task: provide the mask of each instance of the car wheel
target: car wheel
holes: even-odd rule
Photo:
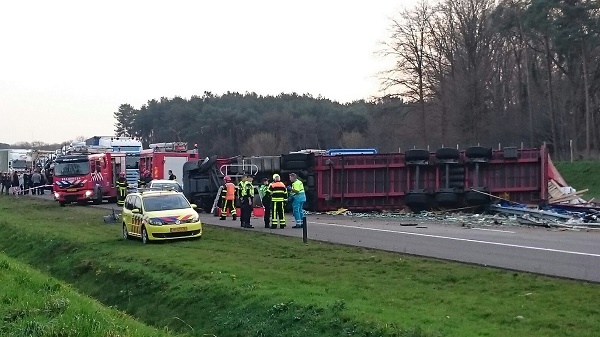
[[[123,238],[126,240],[130,239],[130,235],[129,234],[125,223],[123,223]]]
[[[142,227],[142,242],[143,244],[147,244],[150,243],[150,242],[147,231],[145,227]]]

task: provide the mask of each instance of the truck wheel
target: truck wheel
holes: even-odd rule
[[[441,148],[436,151],[436,158],[442,160],[458,160],[460,157],[460,152],[458,149],[450,148]]]
[[[117,203],[117,198],[113,197],[112,197],[108,199],[108,202],[111,203]]]
[[[420,161],[427,161],[430,159],[430,155],[429,151],[420,149],[413,149],[405,152],[405,161],[407,162]]]
[[[59,201],[60,208],[61,207],[65,207],[66,203],[67,202]]]
[[[471,147],[465,150],[465,156],[470,159],[491,159],[492,157],[492,149],[478,146],[474,147]]]
[[[441,192],[436,194],[435,199],[437,204],[443,206],[455,206],[458,202],[459,197],[457,193],[447,192]]]

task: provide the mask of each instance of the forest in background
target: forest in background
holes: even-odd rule
[[[398,13],[390,26],[390,35],[378,53],[396,60],[396,66],[381,74],[383,97],[342,104],[320,97],[292,94],[262,96],[252,93],[203,94],[186,99],[180,97],[152,99],[138,109],[123,103],[115,114],[117,134],[141,137],[146,143],[179,140],[195,143],[207,154],[234,155],[268,155],[306,148],[375,147],[381,152],[395,152],[400,148],[480,145],[495,146],[499,144],[536,147],[544,142],[551,144],[557,159],[566,159],[572,146],[577,156],[597,157],[600,140],[600,1],[585,0],[445,0],[441,1],[423,1]]]

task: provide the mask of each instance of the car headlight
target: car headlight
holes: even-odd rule
[[[161,220],[157,219],[150,219],[148,222],[150,225],[159,226],[163,225],[163,222]]]
[[[197,223],[199,220],[199,215],[197,215],[193,217],[190,221],[193,223]]]

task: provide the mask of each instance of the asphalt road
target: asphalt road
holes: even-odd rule
[[[548,275],[596,282],[600,282],[600,232],[579,232],[503,226],[466,228],[453,224],[429,223],[418,226],[403,226],[401,221],[320,215],[308,216],[308,239],[430,257]],[[212,215],[200,214],[203,223],[246,230],[265,232],[281,235],[297,237],[301,240],[303,230],[290,228],[282,229],[265,229],[262,219],[253,218],[254,229],[241,229],[238,221],[227,220],[221,221]],[[96,207],[119,209],[115,205],[104,204]],[[46,194],[45,199],[52,198]],[[294,220],[289,216],[290,223]]]

